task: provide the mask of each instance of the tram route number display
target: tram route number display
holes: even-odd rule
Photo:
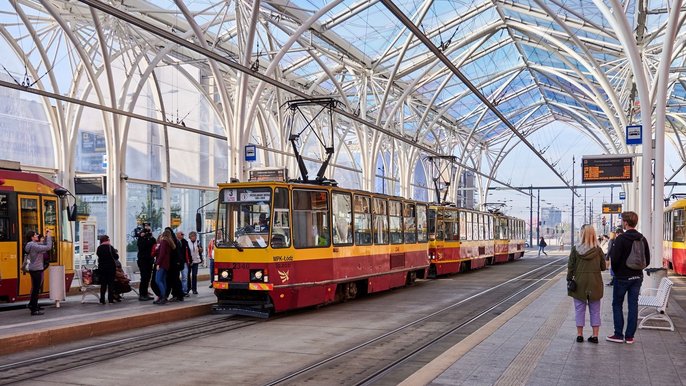
[[[582,158],[582,183],[605,182],[631,182],[633,179],[632,157],[616,157],[612,158]]]
[[[622,212],[622,204],[609,203],[605,204],[606,203],[602,204],[602,213],[605,214],[621,214]]]

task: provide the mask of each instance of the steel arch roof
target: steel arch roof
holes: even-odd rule
[[[191,44],[220,55],[224,59],[313,96],[332,96],[342,101],[350,116],[340,119],[340,140],[349,146],[351,165],[366,140],[379,141],[373,128],[381,128],[396,140],[417,144],[442,154],[459,155],[465,165],[472,152],[485,154],[494,167],[519,142],[508,125],[476,97],[380,0],[270,0],[255,1],[195,0],[99,1],[145,23],[167,31]],[[402,0],[393,2],[503,115],[524,138],[555,121],[563,121],[577,128],[609,153],[623,152],[623,127],[640,119],[634,75],[621,36],[601,1],[577,0],[416,1]],[[65,96],[92,98],[97,103],[133,112],[136,107],[136,91],[113,96],[99,75],[112,63],[134,83],[129,90],[139,90],[156,68],[171,66],[186,76],[194,69],[215,80],[216,91],[197,83],[198,92],[219,103],[214,107],[225,131],[207,130],[212,134],[238,139],[235,127],[255,127],[251,123],[260,122],[260,138],[275,138],[282,131],[274,115],[283,99],[292,96],[196,51],[141,28],[124,19],[90,8],[86,0],[1,0],[0,5],[0,32],[19,60],[5,65],[16,80],[25,71],[35,87]],[[651,90],[651,99],[655,99],[657,71],[665,42],[674,46],[670,68],[667,129],[671,139],[680,145],[686,124],[686,37],[681,16],[675,40],[666,37],[670,2],[663,1],[625,1],[614,13],[628,20],[642,51]],[[230,92],[241,81],[247,81],[247,91],[237,96]],[[559,160],[545,157],[543,148],[533,150],[553,168]],[[245,118],[236,120],[236,110],[245,109]],[[56,118],[66,125],[70,118],[66,113]]]

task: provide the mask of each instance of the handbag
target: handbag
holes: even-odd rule
[[[23,273],[27,273],[29,272],[30,260],[29,255],[24,255],[24,258],[22,266],[22,271]]]
[[[567,281],[567,290],[571,292],[575,292],[577,288],[577,284],[574,278],[571,278],[573,279]]]
[[[91,283],[95,285],[100,285],[101,283],[101,279],[100,272],[99,268],[96,268],[92,269],[92,278]]]

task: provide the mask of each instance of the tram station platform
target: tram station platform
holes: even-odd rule
[[[604,337],[613,334],[612,307],[612,287],[606,287],[601,305],[602,324],[598,344],[576,342],[576,327],[572,298],[567,297],[565,275],[561,274],[508,310],[494,319],[409,377],[400,385],[604,385],[686,385],[686,283],[686,277],[669,276],[674,283],[668,305],[668,312],[675,325],[675,332],[643,329],[637,330],[634,344],[607,342]],[[591,334],[587,311],[584,337],[588,338]],[[609,281],[609,275],[604,273],[604,282]]]
[[[82,293],[67,296],[67,300],[60,302],[59,309],[48,299],[39,299],[39,305],[44,308],[44,315],[31,316],[29,310],[20,304],[0,310],[0,356],[31,349],[35,349],[118,332],[125,330],[182,320],[210,313],[212,304],[217,301],[212,289],[208,288],[209,281],[198,281],[198,295],[192,294],[181,302],[171,302],[161,306],[156,305],[149,301],[139,301],[137,295],[132,291],[124,295],[121,302],[111,304],[101,305],[97,297],[89,294],[85,299],[85,303],[81,303]]]

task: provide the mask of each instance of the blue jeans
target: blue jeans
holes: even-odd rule
[[[197,276],[199,263],[193,263],[190,268],[191,268],[191,288],[194,293],[197,292]]]
[[[209,268],[210,284],[212,284],[214,279],[214,259],[209,259]]]
[[[188,279],[189,267],[187,263],[183,263],[183,269],[181,272],[181,278],[182,290],[184,294],[189,292],[189,286]]]
[[[620,337],[629,338],[633,338],[637,328],[638,312],[638,299],[642,282],[642,278],[632,279],[634,280],[622,279],[615,277],[614,280],[612,310],[613,308],[614,335]],[[623,306],[624,298],[628,292],[628,309],[626,333],[624,333],[624,327]]]
[[[160,297],[159,295],[160,300],[165,299],[166,290],[167,272],[168,271],[163,268],[159,267],[156,273],[156,277],[155,277],[157,285],[159,289]]]

